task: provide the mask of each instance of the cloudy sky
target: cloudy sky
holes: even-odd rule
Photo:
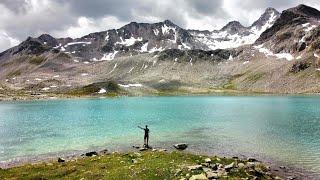
[[[219,0],[1,0],[0,5],[0,52],[15,45],[24,40],[29,36],[38,36],[44,33],[48,33],[56,37],[80,37],[89,33],[99,31],[120,27],[132,21],[141,22],[157,22],[169,19],[181,27],[191,29],[209,29],[207,30],[219,29],[229,21],[234,20],[238,20],[244,25],[248,26],[260,16],[267,7],[273,7],[280,11],[303,3],[314,7],[320,10],[320,5],[319,0]]]

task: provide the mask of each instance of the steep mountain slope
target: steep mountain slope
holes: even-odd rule
[[[274,9],[268,8],[262,16],[248,28],[235,21],[229,23],[220,30],[212,31],[205,31],[185,30],[167,20],[163,22],[151,24],[134,22],[117,29],[93,33],[77,39],[65,38],[55,38],[47,34],[42,35],[37,38],[29,38],[17,46],[0,53],[0,88],[27,92],[56,93],[72,92],[76,89],[81,91],[81,87],[94,87],[93,90],[101,89],[93,94],[105,93],[104,85],[111,81],[130,94],[141,94],[169,92],[185,92],[206,93],[210,92],[231,91],[267,92],[280,93],[320,93],[320,42],[319,11],[307,6],[302,5],[283,11],[281,15]]]
[[[274,53],[277,54],[282,54],[286,53],[290,60],[294,59],[294,54],[296,54],[298,59],[302,57],[305,52],[309,51],[313,51],[319,49],[319,35],[320,15],[320,11],[308,6],[303,5],[299,5],[299,6],[283,11],[279,19],[275,22],[273,26],[262,33],[255,43],[257,46],[257,48],[270,54]]]

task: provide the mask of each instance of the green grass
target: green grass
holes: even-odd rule
[[[231,90],[235,90],[236,88],[235,84],[231,81],[227,82],[226,84],[224,84],[222,88],[224,89]]]
[[[76,161],[70,161],[66,163],[51,162],[32,165],[26,165],[5,170],[0,170],[0,179],[82,179],[80,178],[89,179],[179,179],[186,176],[188,174],[192,175],[201,173],[201,171],[188,171],[187,166],[203,163],[206,157],[178,152],[152,152],[148,151],[140,154],[132,153],[117,153],[93,157],[81,158]],[[241,171],[231,173],[229,178],[232,179],[246,178],[248,176],[244,170],[239,170]],[[229,164],[235,160],[229,159],[223,158],[219,159],[212,157],[214,163],[218,162],[222,164]],[[177,169],[182,170],[177,177],[175,174]],[[133,158],[134,159],[138,160],[138,163],[132,163]]]
[[[256,82],[260,79],[266,74],[263,73],[259,73],[255,74],[250,74],[250,75],[246,77],[245,81],[250,81],[248,82],[255,83]]]
[[[32,57],[29,61],[29,63],[37,65],[39,65],[46,60],[46,58],[42,56],[36,56]]]
[[[105,89],[108,92],[103,95],[114,97],[112,96],[116,96],[120,94],[122,90],[121,89],[117,83],[113,81],[108,81],[106,82],[101,82],[90,84],[86,86],[77,88],[77,89],[72,90],[66,94],[74,96],[93,95],[98,93],[101,88]]]

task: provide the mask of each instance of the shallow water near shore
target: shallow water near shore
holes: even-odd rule
[[[253,97],[225,96],[181,96],[177,97],[126,97],[107,99],[85,99],[40,101],[6,102],[0,102],[0,160],[2,164],[12,160],[17,160],[21,157],[36,156],[42,154],[53,154],[59,152],[68,152],[89,149],[97,147],[103,147],[113,149],[123,149],[142,143],[143,131],[137,128],[138,125],[143,126],[148,123],[150,130],[151,144],[159,146],[169,146],[173,143],[185,142],[190,144],[190,148],[196,151],[229,156],[253,156],[264,159],[272,159],[296,167],[312,171],[320,175],[320,97],[312,96],[301,97],[297,96],[257,96]]]

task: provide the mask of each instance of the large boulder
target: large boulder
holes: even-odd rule
[[[66,160],[62,158],[58,158],[58,162],[60,163],[64,163],[65,161]]]
[[[179,143],[174,145],[173,146],[178,150],[185,150],[188,146],[188,144],[184,143]]]
[[[90,157],[93,156],[97,156],[99,154],[97,152],[93,151],[91,152],[84,153],[86,154],[84,155]]]

